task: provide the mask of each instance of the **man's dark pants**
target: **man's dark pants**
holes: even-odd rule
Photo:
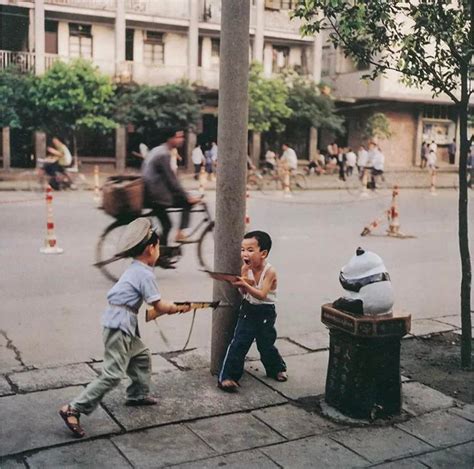
[[[197,180],[201,169],[202,164],[194,164],[194,179]]]
[[[240,308],[238,321],[234,332],[234,336],[228,348],[219,377],[219,382],[229,379],[239,381],[243,373],[245,357],[255,339],[267,376],[274,377],[281,371],[286,371],[286,365],[274,344],[277,337],[277,333],[275,327],[276,314],[274,305],[253,305],[244,299]]]
[[[167,246],[169,233],[171,231],[172,225],[169,214],[167,211],[168,208],[182,208],[180,226],[180,230],[186,229],[189,225],[190,219],[190,213],[192,205],[185,198],[181,197],[176,197],[173,203],[172,207],[166,207],[155,204],[152,205],[153,210],[153,214],[158,218],[162,227],[162,231],[160,237],[160,245]]]

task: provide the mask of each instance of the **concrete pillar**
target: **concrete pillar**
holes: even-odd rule
[[[115,32],[115,72],[116,76],[120,76],[125,70],[123,69],[125,60],[126,40],[126,30],[125,7],[125,0],[116,0]]]
[[[311,160],[316,156],[316,152],[318,145],[318,135],[317,128],[313,127],[310,127],[309,132],[309,159]]]
[[[116,130],[115,148],[116,160],[116,171],[120,173],[124,172],[126,167],[126,150],[127,144],[126,146],[127,135],[125,126],[119,126]]]
[[[201,50],[202,55],[201,59],[202,69],[210,69],[211,67],[212,42],[210,37],[203,37],[202,42],[202,52]]]
[[[273,59],[273,49],[271,44],[267,43],[264,47],[264,57],[263,61],[264,75],[267,77],[271,77],[272,73]]]
[[[10,134],[10,127],[3,127],[2,130],[2,148],[3,166],[3,170],[10,170],[11,166],[11,157]]]
[[[415,148],[414,148],[412,160],[412,165],[415,166],[420,163],[421,165],[421,149],[423,138],[423,110],[418,111],[417,124],[417,128],[416,135],[414,141]]]
[[[196,145],[197,139],[197,134],[192,131],[188,131],[186,134],[185,156],[186,158],[186,169],[189,171],[193,171],[194,167],[193,166],[191,155],[192,157],[192,152]]]
[[[34,27],[35,35],[35,71],[36,75],[40,75],[44,73],[45,69],[45,19],[44,0],[35,0],[34,6],[35,12],[35,29]]]
[[[36,161],[38,161],[38,159],[42,159],[46,158],[46,133],[42,131],[36,131],[34,134],[35,149]]]
[[[199,0],[189,0],[189,18],[190,18],[188,34],[188,77],[191,82],[195,82],[198,78],[197,74],[198,64],[199,42]]]
[[[256,8],[256,21],[255,34],[253,48],[253,60],[258,62],[263,63],[264,36],[264,0],[256,0],[255,4]]]
[[[248,114],[248,88],[250,0],[222,1],[220,60],[220,77],[218,127],[219,162],[217,171],[215,243],[214,252],[214,270],[222,272],[241,273],[240,247],[245,227],[247,130]],[[221,300],[222,306],[213,312],[212,323],[211,364],[211,373],[217,374],[222,363],[228,345],[232,337],[235,324],[237,319],[236,310],[240,297],[236,289],[226,282],[214,281],[213,299]]]
[[[322,40],[321,33],[319,33],[314,37],[313,46],[313,63],[312,72],[313,80],[318,84],[321,80],[322,55]]]
[[[251,157],[252,161],[258,169],[259,164],[261,149],[261,133],[259,132],[252,131],[251,140]]]

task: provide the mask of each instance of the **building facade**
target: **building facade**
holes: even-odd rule
[[[43,74],[57,60],[67,61],[79,57],[89,60],[118,82],[135,82],[139,84],[160,85],[186,79],[195,84],[204,96],[203,123],[199,130],[214,138],[217,131],[217,92],[219,84],[219,45],[221,10],[221,0],[0,0],[0,69],[15,64],[23,70]],[[290,20],[289,12],[294,2],[290,0],[251,0],[251,7],[249,59],[262,62],[265,75],[270,76],[289,66],[303,75],[311,75],[319,82],[321,43],[310,38],[302,38],[299,33],[300,22]]]

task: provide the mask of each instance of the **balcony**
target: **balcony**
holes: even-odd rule
[[[189,11],[188,0],[126,0],[125,7],[127,13],[156,16],[158,17],[189,20]]]
[[[35,69],[35,54],[30,52],[20,51],[10,51],[0,50],[0,69],[5,69],[10,67],[14,67],[24,73],[29,72],[34,73]]]
[[[50,5],[63,6],[70,7],[83,8],[95,10],[99,10],[114,11],[116,8],[116,0],[45,0],[45,4]]]

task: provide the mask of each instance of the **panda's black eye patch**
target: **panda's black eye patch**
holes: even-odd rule
[[[389,281],[390,279],[388,272],[379,273],[362,278],[354,279],[346,279],[341,271],[340,275],[339,280],[343,288],[346,290],[354,292],[359,292],[361,289],[363,287],[370,284],[385,281]]]

